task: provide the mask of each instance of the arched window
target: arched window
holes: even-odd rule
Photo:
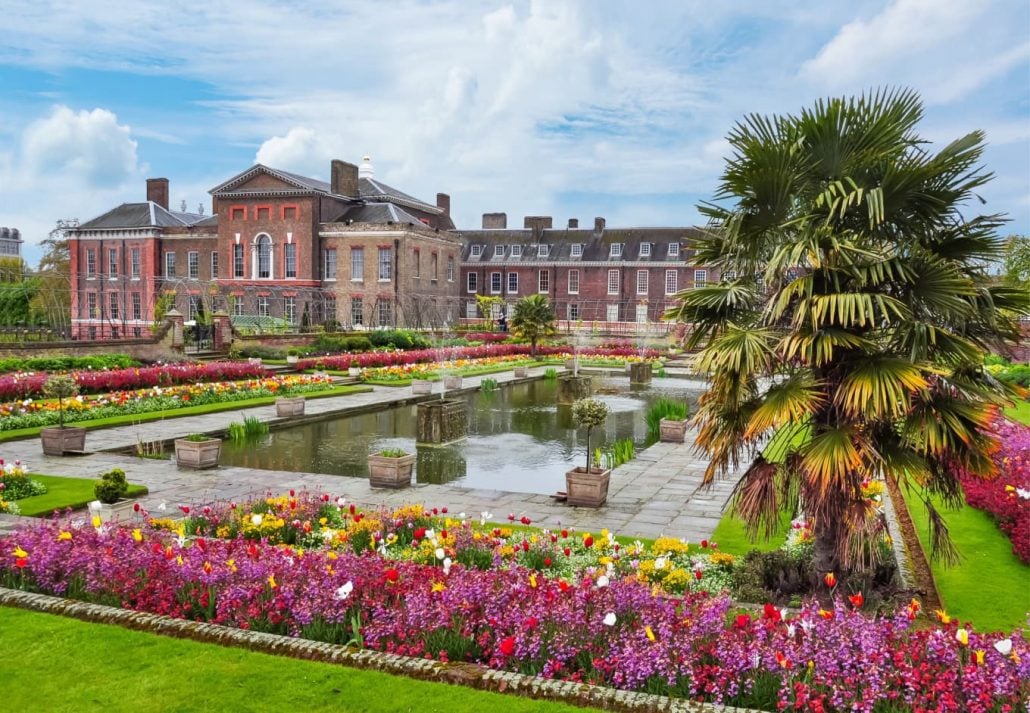
[[[271,238],[267,235],[260,235],[257,239],[257,248],[258,264],[257,277],[260,279],[266,279],[271,278],[272,260],[272,243]]]

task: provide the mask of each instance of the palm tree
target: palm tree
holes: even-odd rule
[[[555,313],[546,296],[539,294],[534,294],[520,299],[515,305],[511,323],[511,330],[517,337],[530,340],[531,346],[531,356],[536,358],[537,343],[542,338],[555,334]]]
[[[797,116],[748,116],[728,136],[732,149],[715,202],[700,206],[710,223],[697,245],[696,259],[736,278],[681,293],[667,316],[692,325],[688,346],[703,346],[698,362],[711,376],[696,417],[698,444],[710,457],[706,482],[746,464],[732,507],[753,536],[771,533],[783,511],[800,509],[815,522],[814,576],[866,565],[867,543],[880,526],[862,492],[862,482],[880,476],[919,495],[929,510],[934,556],[952,559],[955,554],[933,498],[953,506],[961,503],[960,470],[985,476],[991,473],[989,420],[1008,392],[982,369],[984,353],[1018,337],[1017,316],[1030,306],[1026,292],[990,283],[985,267],[1003,253],[999,215],[966,217],[960,210],[992,176],[978,165],[985,136],[977,130],[932,153],[914,131],[922,113],[920,98],[910,91],[890,89],[857,98],[824,100]],[[774,448],[760,448],[772,433]]]

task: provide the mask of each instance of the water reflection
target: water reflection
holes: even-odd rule
[[[480,392],[463,396],[468,403],[469,437],[461,442],[442,447],[418,447],[415,480],[426,483],[459,483],[464,486],[524,492],[549,493],[564,488],[564,470],[585,461],[585,430],[572,428],[570,406],[556,406],[556,382],[540,380],[499,389],[491,393]],[[274,432],[251,444],[223,444],[222,464],[285,471],[316,472],[367,478],[367,454],[389,447],[415,452],[416,406],[401,406],[376,412],[307,424]],[[662,397],[689,401],[693,410],[698,391],[685,389],[674,382],[658,380],[649,386],[630,388],[626,377],[598,381],[596,397],[608,404],[612,411],[605,425],[603,442],[632,437],[638,448],[644,446],[647,434],[644,416],[649,404]],[[602,443],[596,429],[592,437],[593,446]]]

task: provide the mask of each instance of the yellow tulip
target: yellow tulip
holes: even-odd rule
[[[982,665],[984,662],[985,650],[980,649],[975,651],[974,650],[975,661],[977,665]]]
[[[14,557],[22,559],[23,558],[27,558],[28,554],[27,552],[23,550],[20,546],[16,546],[12,553]]]
[[[268,585],[269,583],[270,588],[274,589],[278,586],[275,580],[274,575],[270,575],[267,579]]]
[[[133,539],[137,542],[141,542],[144,538],[140,529],[137,528],[132,531],[132,535]]]
[[[68,540],[72,540],[72,533],[67,531],[60,531],[57,539],[60,541]]]
[[[964,646],[968,645],[968,641],[969,637],[967,630],[963,628],[959,628],[956,632],[956,638],[961,645]]]
[[[530,574],[529,579],[530,584],[533,589],[537,588],[537,582],[535,574]]]
[[[101,528],[102,523],[101,518],[95,515],[92,518],[92,526],[97,529]]]
[[[645,633],[650,642],[656,642],[656,637],[651,627],[649,625],[645,627]]]
[[[443,582],[435,582],[432,587],[431,591],[435,593],[442,592],[447,589]]]

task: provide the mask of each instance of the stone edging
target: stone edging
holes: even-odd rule
[[[246,649],[263,653],[379,671],[428,681],[468,686],[475,689],[548,700],[615,711],[679,713],[760,713],[749,709],[724,706],[578,683],[551,680],[464,663],[445,663],[366,650],[356,650],[343,646],[186,620],[0,587],[0,605],[73,618],[89,622],[109,624],[143,632]]]

